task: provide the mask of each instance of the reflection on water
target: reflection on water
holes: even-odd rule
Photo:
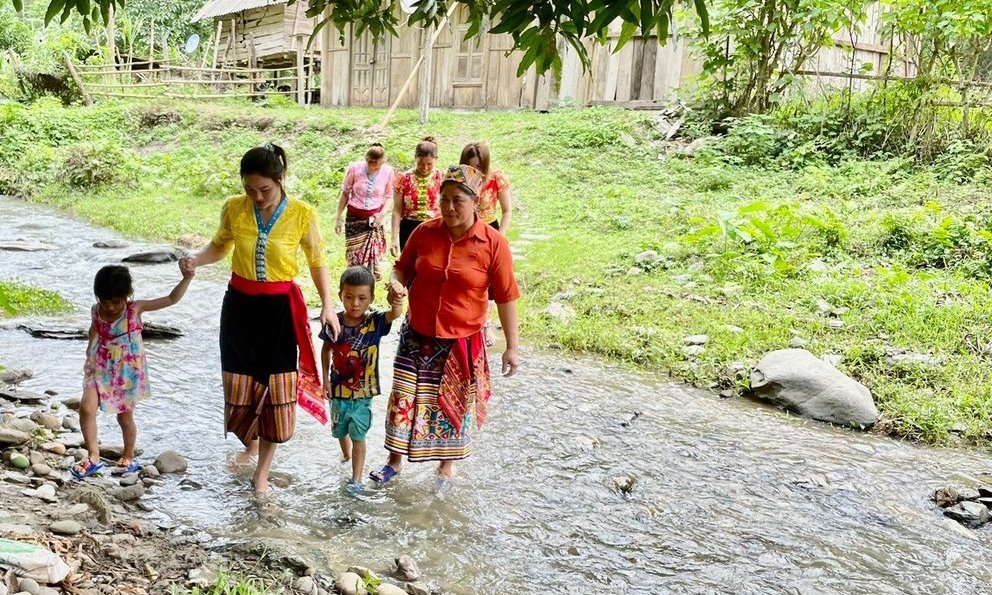
[[[716,593],[987,593],[992,582],[990,531],[971,533],[940,517],[926,500],[930,491],[948,482],[969,482],[992,466],[980,452],[929,449],[800,420],[745,401],[725,401],[647,376],[623,371],[598,360],[525,349],[523,371],[516,379],[496,379],[492,413],[472,458],[458,466],[457,484],[436,492],[430,465],[408,465],[392,485],[351,496],[343,488],[349,469],[328,429],[301,415],[296,438],[278,449],[275,469],[290,474],[292,482],[263,507],[251,503],[246,476],[227,473],[224,463],[238,443],[223,436],[217,329],[225,272],[204,269],[181,304],[147,318],[182,327],[188,335],[174,341],[147,343],[154,397],[138,408],[139,443],[150,455],[172,447],[191,460],[186,485],[173,476],[145,497],[176,522],[201,526],[215,535],[277,540],[335,569],[354,563],[386,569],[401,552],[415,556],[424,572],[452,593]],[[101,266],[147,246],[136,243],[129,249],[101,250],[90,246],[114,235],[33,205],[0,199],[0,240],[29,239],[59,245],[59,252],[1,253],[4,275],[60,291],[76,304],[75,323],[85,325],[93,274]],[[77,395],[84,348],[83,343],[32,339],[19,330],[0,330],[0,363],[38,372],[28,386]],[[137,298],[165,293],[179,278],[175,264],[133,267]],[[368,466],[382,463],[384,397],[375,400]],[[383,386],[389,387],[396,334],[383,343]],[[120,441],[112,416],[103,416],[99,428],[106,441]],[[629,494],[619,489],[619,477],[637,480]]]

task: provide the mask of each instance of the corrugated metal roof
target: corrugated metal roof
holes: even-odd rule
[[[192,18],[192,22],[197,22],[206,19],[219,17],[237,13],[243,11],[272,5],[285,4],[288,0],[211,0],[198,11]]]

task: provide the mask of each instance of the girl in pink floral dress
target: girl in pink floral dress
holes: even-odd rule
[[[132,278],[127,267],[114,265],[101,268],[95,277],[94,290],[98,302],[91,309],[91,324],[84,368],[84,390],[80,406],[80,421],[88,454],[87,458],[72,468],[71,474],[79,480],[91,476],[103,469],[100,459],[96,420],[97,409],[116,414],[124,438],[124,452],[112,472],[116,475],[136,472],[140,467],[134,459],[137,433],[133,413],[136,403],[150,396],[145,357],[141,336],[142,327],[141,316],[143,312],[158,310],[173,305],[181,300],[193,276],[192,272],[183,272],[183,278],[168,296],[152,300],[133,300]]]

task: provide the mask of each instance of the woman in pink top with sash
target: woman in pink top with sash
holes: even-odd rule
[[[385,214],[390,211],[386,204],[392,200],[395,172],[386,162],[385,150],[380,143],[373,143],[366,153],[365,160],[352,163],[347,168],[337,211],[335,230],[338,235],[344,232],[346,243],[346,260],[348,266],[365,266],[373,272],[377,280],[381,278],[380,262],[387,246],[383,226]]]

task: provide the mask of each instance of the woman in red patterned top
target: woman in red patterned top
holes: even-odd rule
[[[484,177],[483,183],[479,196],[478,216],[483,222],[492,226],[506,236],[512,217],[512,205],[510,187],[508,180],[500,170],[490,170],[490,154],[487,145],[481,142],[467,144],[462,150],[460,164],[469,165],[481,172]],[[500,217],[497,219],[496,210],[498,205],[500,210]]]
[[[438,202],[440,194],[440,188],[444,173],[436,167],[438,147],[433,137],[427,136],[420,141],[415,150],[416,167],[400,175],[395,182],[395,189],[391,236],[391,252],[395,257],[399,255],[410,235],[421,223],[440,217]]]
[[[477,214],[480,220],[496,229],[506,237],[512,216],[511,196],[509,182],[500,170],[490,170],[490,155],[487,145],[481,142],[466,144],[461,153],[460,164],[471,166],[480,172],[483,176],[482,188],[479,192]],[[495,342],[491,328],[491,324],[487,321],[484,331],[486,346],[492,346]],[[500,208],[501,216],[497,220],[496,211],[497,204]],[[489,306],[489,314],[491,315],[494,304],[491,300]]]

